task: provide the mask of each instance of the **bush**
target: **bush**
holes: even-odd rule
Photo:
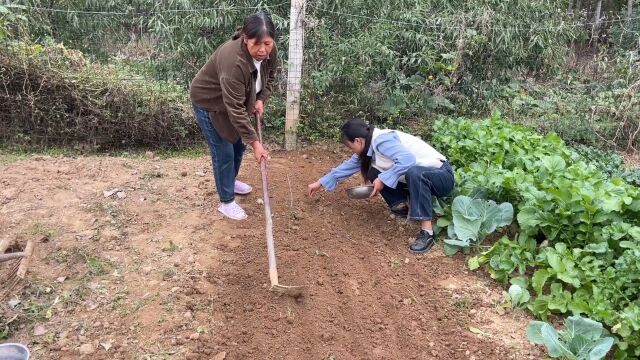
[[[181,147],[191,145],[201,141],[199,130],[189,107],[188,95],[183,87],[164,81],[150,80],[116,65],[107,66],[88,62],[80,51],[68,49],[59,44],[43,45],[33,45],[23,42],[8,42],[0,54],[3,89],[0,93],[0,143],[30,147],[67,146],[79,146],[83,149],[93,150],[130,147]]]

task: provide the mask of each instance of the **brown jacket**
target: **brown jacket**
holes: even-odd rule
[[[271,96],[277,65],[277,50],[275,46],[268,59],[262,62],[260,71],[263,87],[256,99],[255,86],[258,72],[241,36],[239,39],[227,41],[218,48],[200,70],[192,82],[190,88],[191,99],[197,106],[209,111],[213,126],[224,139],[232,143],[236,143],[240,137],[247,144],[259,139],[251,121],[256,100],[266,101]]]

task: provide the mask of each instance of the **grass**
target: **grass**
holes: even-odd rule
[[[471,302],[468,298],[464,297],[462,297],[458,299],[452,305],[459,311],[467,310],[471,309]]]
[[[169,280],[174,277],[177,273],[176,269],[172,267],[168,267],[161,270],[162,279],[165,281]]]
[[[91,275],[98,276],[107,275],[112,267],[112,263],[108,260],[99,257],[87,256],[86,261]]]
[[[51,240],[56,234],[56,230],[40,222],[36,221],[37,222],[33,223],[29,231],[30,235],[35,236],[45,236],[49,238]]]

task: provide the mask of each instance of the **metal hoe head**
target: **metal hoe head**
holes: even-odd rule
[[[284,295],[292,297],[297,298],[302,296],[305,288],[305,286],[288,286],[277,284],[272,284],[270,290],[271,291],[275,293],[279,296]]]

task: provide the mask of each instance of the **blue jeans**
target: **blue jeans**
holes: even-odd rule
[[[239,172],[244,151],[246,147],[240,138],[234,145],[222,138],[213,126],[210,117],[209,112],[201,108],[194,104],[192,104],[193,109],[197,120],[203,134],[210,150],[214,177],[217,190],[221,203],[229,203],[235,200],[234,188],[235,180]]]
[[[453,170],[448,162],[444,162],[440,168],[417,166],[410,167],[405,176],[406,183],[399,182],[395,189],[385,186],[380,193],[387,204],[391,208],[403,202],[409,201],[409,218],[412,220],[431,220],[433,216],[432,200],[432,196],[439,197],[444,197],[448,195],[453,191],[454,185],[454,177]],[[380,173],[378,169],[371,167],[368,173],[368,178],[372,181],[376,179]]]

